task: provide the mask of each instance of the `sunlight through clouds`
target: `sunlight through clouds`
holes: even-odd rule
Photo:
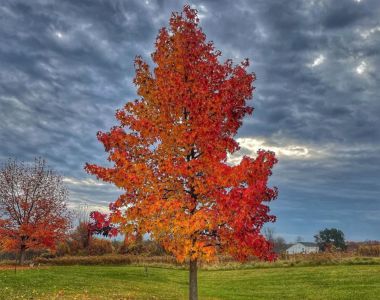
[[[61,32],[57,31],[56,30],[55,35],[60,39],[64,38],[63,37],[63,34]]]
[[[271,151],[275,152],[276,156],[279,158],[286,158],[302,160],[307,159],[314,159],[326,155],[320,150],[314,149],[309,146],[300,145],[294,144],[284,144],[280,146],[275,146],[268,143],[263,139],[259,139],[246,137],[244,138],[238,138],[237,141],[240,146],[240,150],[233,154],[228,156],[228,162],[232,164],[238,164],[244,155],[255,157],[258,150],[262,149]]]
[[[359,65],[358,67],[357,65],[356,71],[359,75],[363,74],[366,71],[367,67],[367,63],[364,61],[362,61]]]
[[[325,58],[323,54],[320,54],[317,58],[316,57],[312,63],[307,65],[308,67],[313,68],[317,66],[322,64],[325,60]]]

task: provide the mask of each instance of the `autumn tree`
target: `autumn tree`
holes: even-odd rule
[[[135,59],[135,83],[139,98],[127,104],[115,113],[119,124],[106,133],[98,132],[98,138],[103,144],[113,165],[109,167],[87,164],[86,170],[100,179],[114,184],[125,191],[116,201],[110,204],[113,222],[118,224],[131,240],[140,233],[149,233],[180,261],[188,260],[190,267],[190,299],[197,299],[197,260],[212,260],[217,253],[228,253],[241,260],[251,256],[270,260],[274,258],[270,244],[260,232],[264,223],[275,221],[275,217],[269,214],[268,202],[277,196],[276,188],[267,188],[268,178],[276,161],[274,153],[260,150],[254,158],[245,156],[238,165],[230,165],[226,156],[238,150],[240,145],[233,139],[245,116],[251,114],[254,109],[245,103],[252,97],[254,74],[247,71],[249,64],[247,59],[235,66],[230,59],[221,63],[221,52],[215,49],[213,43],[206,41],[206,37],[199,26],[196,10],[186,5],[182,13],[173,13],[170,19],[170,27],[160,29],[152,58],[155,65],[153,71],[140,56]]]
[[[0,170],[0,243],[3,248],[9,251],[19,251],[20,263],[24,262],[26,249],[32,249],[48,248],[54,249],[57,241],[63,237],[70,224],[69,213],[66,204],[68,195],[60,176],[48,168],[44,160],[40,159],[36,159],[33,165],[27,165],[23,163],[11,160],[4,164]]]

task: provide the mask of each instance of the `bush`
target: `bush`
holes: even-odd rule
[[[360,245],[358,249],[358,254],[362,256],[370,256],[379,257],[380,255],[380,244],[370,244],[368,245]]]
[[[101,265],[126,264],[130,264],[131,262],[129,258],[125,256],[69,256],[60,257],[51,259],[41,258],[37,258],[33,261],[36,263],[51,265],[64,265],[62,266],[69,265]]]
[[[112,242],[116,245],[115,250],[115,252],[121,254],[135,255],[138,256],[140,255],[145,256],[164,256],[168,255],[168,254],[161,245],[160,245],[156,242],[152,240],[140,240],[135,242],[128,245],[127,245],[123,242]]]
[[[109,240],[93,238],[94,239],[91,239],[88,249],[88,254],[91,255],[100,255],[109,254],[113,252],[112,244]]]
[[[49,250],[39,249],[40,250],[27,249],[25,253],[25,259],[26,261],[30,261],[37,257],[42,255],[46,255],[51,252],[47,251]],[[11,252],[0,252],[0,261],[7,260],[7,261],[18,260],[19,258],[19,252],[15,251]]]
[[[58,257],[70,254],[70,248],[68,243],[66,242],[61,242],[57,245],[56,254]]]
[[[47,259],[55,258],[56,256],[56,255],[48,251],[47,252],[41,253],[39,256],[39,257]]]
[[[42,258],[36,258],[33,262],[48,265],[96,265],[126,265],[130,264],[147,265],[145,264],[154,265],[181,265],[176,262],[174,257],[169,256],[147,257],[143,256],[121,255],[104,255],[102,256],[67,256],[54,258],[50,259]]]
[[[287,259],[280,259],[274,262],[265,262],[255,259],[242,263],[232,259],[231,257],[222,257],[213,262],[207,263],[204,262],[199,266],[203,269],[215,270],[218,269],[241,269],[264,268],[289,267],[311,266],[328,265],[380,265],[380,258],[370,257],[357,257],[346,254],[340,256],[331,254],[326,255],[322,253],[312,255],[298,255],[292,256]],[[179,268],[188,268],[188,262],[178,263],[173,256],[156,256],[122,255],[104,255],[102,256],[70,256],[58,257],[50,259],[42,258],[36,258],[33,262],[48,265],[126,265],[131,264],[136,265]]]

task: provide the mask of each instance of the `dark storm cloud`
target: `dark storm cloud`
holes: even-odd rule
[[[247,118],[239,133],[239,137],[264,139],[266,145],[280,149],[295,147],[310,150],[309,157],[298,157],[295,152],[288,155],[279,154],[280,161],[274,172],[272,182],[280,187],[280,197],[272,206],[278,218],[275,230],[289,238],[301,235],[310,240],[317,229],[329,226],[341,227],[351,239],[380,239],[378,230],[380,223],[380,187],[378,182],[380,158],[379,84],[380,48],[380,3],[376,0],[314,0],[282,1],[278,0],[234,1],[190,1],[198,9],[202,27],[207,35],[223,53],[223,58],[233,58],[236,63],[248,56],[252,61],[251,69],[257,74],[256,89],[253,104],[255,108],[254,117]],[[73,204],[88,202],[92,207],[103,206],[117,197],[119,191],[107,185],[99,185],[83,172],[84,162],[105,163],[105,153],[96,139],[96,131],[109,129],[115,122],[113,117],[115,110],[136,96],[133,84],[133,59],[138,53],[149,61],[158,29],[166,25],[171,12],[180,10],[184,1],[41,1],[1,1],[0,6],[0,159],[11,157],[31,161],[36,156],[42,156],[65,177],[71,191]],[[252,150],[242,146],[242,152],[252,155]],[[351,224],[354,218],[361,224]]]
[[[2,121],[2,131],[4,139],[8,141],[2,152],[3,156],[15,156],[29,160],[36,155],[44,155],[52,162],[58,162],[59,167],[72,172],[81,171],[85,158],[90,159],[94,149],[101,150],[94,138],[97,130],[111,127],[114,110],[124,102],[127,97],[133,97],[134,93],[130,85],[133,63],[133,57],[147,47],[144,39],[150,42],[154,37],[152,21],[138,22],[137,18],[147,13],[136,3],[112,4],[79,1],[67,2],[52,2],[31,3],[10,2],[2,7],[1,62],[1,87],[2,107],[1,111]]]

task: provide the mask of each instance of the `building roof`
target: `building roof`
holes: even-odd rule
[[[311,242],[298,242],[298,243],[308,247],[318,247],[318,244]]]
[[[295,245],[300,244],[304,245],[306,247],[318,247],[318,244],[311,242],[298,242],[291,244],[287,245],[287,248],[289,248]]]

